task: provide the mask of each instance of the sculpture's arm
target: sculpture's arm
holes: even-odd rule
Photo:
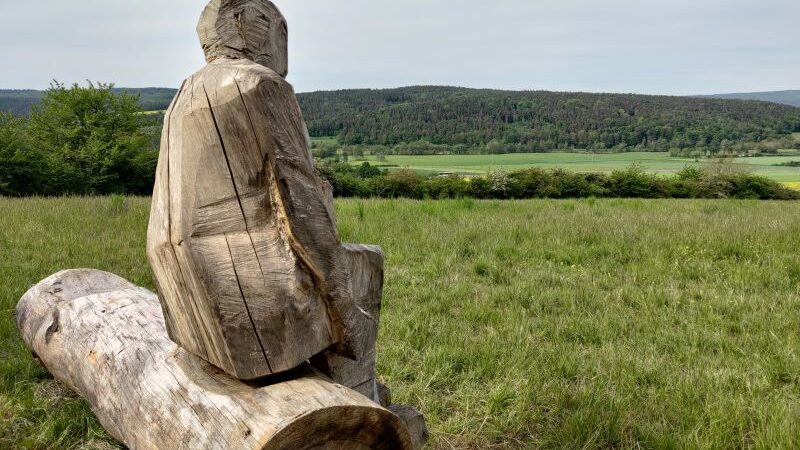
[[[269,188],[270,207],[284,241],[288,243],[301,268],[310,278],[313,288],[326,304],[333,331],[338,352],[354,356],[348,345],[348,331],[343,319],[354,306],[351,296],[340,288],[347,283],[345,266],[347,256],[338,237],[331,198],[315,168],[306,137],[305,123],[291,85],[271,70],[258,66],[240,64],[235,79],[262,153],[264,185]]]
[[[341,245],[338,236],[332,202],[323,182],[316,171],[306,136],[307,130],[291,84],[279,78],[260,83],[259,90],[266,101],[262,104],[270,139],[268,146],[267,163],[272,176],[273,196],[279,205],[294,249],[317,274],[321,279],[326,280],[332,272]]]
[[[336,380],[375,399],[374,375],[376,342],[383,280],[383,255],[378,247],[351,245],[343,246],[338,237],[330,192],[316,171],[308,144],[306,127],[291,85],[267,71],[259,71],[257,80],[251,78],[252,71],[241,70],[237,76],[246,106],[264,152],[265,174],[271,193],[272,206],[280,220],[280,226],[294,253],[312,275],[314,284],[326,301],[331,319],[336,326],[340,345],[334,350],[350,359],[332,355],[326,357],[331,374]],[[251,88],[257,81],[257,88]]]

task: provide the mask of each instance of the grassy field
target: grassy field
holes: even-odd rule
[[[346,241],[380,244],[387,253],[386,286],[379,351],[379,373],[394,390],[396,401],[419,405],[429,419],[433,449],[540,448],[629,449],[792,449],[800,446],[800,204],[744,201],[585,200],[581,201],[338,201],[340,231]],[[107,439],[83,402],[57,386],[22,346],[14,326],[13,305],[29,286],[62,268],[91,267],[112,271],[152,289],[153,285],[144,253],[148,199],[131,199],[128,211],[117,211],[108,198],[0,200],[0,413],[0,449],[42,449],[102,448]]]
[[[666,153],[638,152],[611,154],[557,153],[504,154],[496,155],[478,155],[386,156],[385,162],[379,162],[373,157],[369,156],[365,159],[373,164],[385,164],[402,168],[408,168],[427,173],[452,172],[466,174],[483,174],[491,170],[515,170],[531,167],[538,167],[548,169],[561,168],[577,172],[607,172],[628,167],[634,163],[638,163],[648,172],[663,174],[671,174],[687,166],[700,166],[709,162],[696,162],[692,159],[672,158]],[[738,158],[733,161],[737,168],[759,174],[781,182],[800,182],[800,167],[777,167],[773,165],[789,161],[800,161],[800,156]],[[360,164],[363,162],[351,159],[351,164]]]
[[[312,137],[312,143],[317,144],[338,144],[338,138],[334,136],[330,137]]]

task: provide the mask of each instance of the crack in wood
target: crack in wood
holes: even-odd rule
[[[209,107],[209,111],[219,140],[221,149],[227,166],[231,181],[244,222],[247,234],[254,252],[256,251],[255,246],[249,233],[249,228],[245,211],[241,199],[235,178],[226,149],[222,134],[219,127],[216,116],[207,91],[203,83],[203,90]],[[231,260],[237,284],[239,288],[244,306],[259,346],[261,350],[268,368],[271,373],[272,371],[267,352],[264,346],[259,332],[254,320],[240,281],[231,250],[227,235],[225,235],[225,240]]]
[[[298,264],[312,277],[313,285],[325,306],[325,313],[331,325],[331,330],[340,350],[346,350],[351,345],[346,342],[347,334],[345,330],[346,326],[334,303],[327,283],[320,270],[314,263],[312,258],[294,235],[285,204],[284,196],[280,189],[278,181],[279,175],[277,166],[269,157],[269,152],[265,151],[264,161],[269,171],[268,175],[273,182],[269,184],[276,187],[270,190],[271,199],[276,205],[275,209],[279,214],[279,220],[284,223],[280,230],[284,232],[290,247],[296,254]],[[254,122],[248,106],[235,75],[234,82],[245,110],[255,142],[259,141]],[[343,353],[352,353],[352,351],[343,351]],[[276,139],[274,145],[279,145]]]
[[[194,75],[182,83],[181,87],[173,101],[165,118],[166,136],[166,157],[167,191],[166,195],[167,201],[167,212],[166,217],[169,248],[163,249],[169,252],[176,262],[178,259],[175,250],[172,246],[173,227],[172,214],[172,197],[173,191],[170,159],[171,155],[171,148],[170,141],[171,137],[172,117],[174,112],[174,108],[178,103],[182,96],[184,88],[188,82],[191,87]],[[217,345],[204,327],[202,315],[197,310],[194,302],[190,302],[189,310],[192,326],[201,340],[197,344],[197,350],[203,353],[206,358],[212,351],[218,353]],[[189,284],[180,264],[175,264],[181,282],[188,290]],[[189,103],[193,103],[194,93],[192,89]],[[184,240],[180,240],[176,245],[180,247]]]
[[[46,344],[49,344],[54,334],[58,332],[60,324],[59,321],[59,309],[54,309],[52,317],[52,321],[46,330],[45,335],[45,340]]]

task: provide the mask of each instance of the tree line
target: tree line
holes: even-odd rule
[[[791,133],[800,131],[800,108],[766,102],[682,97],[530,91],[479,90],[450,87],[411,87],[385,90],[344,90],[302,94],[298,96],[311,136],[337,136],[340,143],[346,145],[376,145],[388,147],[392,153],[426,154],[446,151],[453,153],[483,152],[488,153],[532,152],[581,149],[604,151],[671,151],[685,156],[687,149],[704,154],[757,148],[758,144],[779,140],[791,144]]]
[[[644,171],[636,165],[609,173],[577,173],[559,169],[550,170],[531,168],[508,172],[500,171],[491,172],[485,177],[468,178],[456,175],[442,176],[424,176],[407,169],[390,172],[382,171],[366,162],[360,166],[338,163],[326,163],[320,166],[320,173],[331,184],[335,197],[377,198],[443,199],[462,198],[501,200],[547,198],[559,199],[572,198],[698,198],[717,199],[722,198],[776,200],[799,200],[800,193],[766,178],[736,171],[723,162],[701,169],[690,165],[683,169],[674,177],[661,177]]]
[[[701,98],[615,94],[481,90],[451,87],[421,87],[395,89],[329,91],[297,94],[310,132],[313,137],[337,136],[339,144],[357,147],[378,147],[377,152],[387,154],[443,154],[533,152],[583,150],[611,152],[628,151],[668,151],[677,156],[706,156],[720,153],[737,154],[769,153],[796,145],[791,138],[791,132],[800,132],[800,108],[768,102]],[[176,89],[155,88],[135,89],[112,88],[114,94],[137,96],[144,111],[158,111],[166,109]],[[0,111],[11,111],[18,116],[25,116],[42,98],[44,92],[0,90]]]
[[[34,106],[41,102],[47,91],[33,90],[6,90],[0,89],[0,112],[9,112],[19,117],[24,117],[30,114]],[[111,86],[111,92],[118,95],[123,94],[137,97],[141,108],[145,111],[161,111],[166,109],[177,92],[177,89],[167,88],[118,88]]]
[[[75,194],[84,195],[121,193],[139,195],[150,195],[154,181],[163,115],[144,113],[140,96],[117,90],[111,84],[66,85],[54,83],[42,96],[26,117],[0,112],[0,195],[14,196]],[[664,178],[646,174],[635,168],[610,174],[577,174],[561,171],[542,171],[535,169],[511,173],[497,172],[485,178],[425,177],[403,169],[389,174],[367,164],[357,168],[333,162],[336,149],[323,145],[313,149],[321,160],[320,173],[329,180],[337,196],[357,196],[429,198],[449,197],[514,198],[592,196],[673,197],[796,198],[797,194],[772,181],[745,174],[692,172],[689,168],[676,178]],[[763,111],[782,111],[781,106],[757,102],[747,103],[737,102],[726,114],[738,117],[743,114],[753,120],[752,126],[771,117]],[[423,141],[398,142],[397,147],[409,152],[444,151],[449,144]],[[367,116],[370,108],[348,105],[344,99],[342,105],[332,105],[328,109],[346,111],[348,107]],[[398,94],[383,100],[405,105],[407,99]],[[373,120],[378,131],[383,119],[379,113]],[[386,146],[376,144],[368,150],[375,153]],[[740,108],[742,104],[755,107],[750,113]],[[488,125],[473,132],[479,133],[494,129]],[[365,145],[356,145],[354,152],[364,151]],[[513,117],[506,117],[504,124],[514,124]],[[464,101],[465,112],[471,108],[468,101]],[[793,130],[792,126],[784,124],[782,130]],[[434,88],[445,91],[450,88]]]

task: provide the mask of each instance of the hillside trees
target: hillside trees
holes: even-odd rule
[[[300,93],[298,97],[312,137],[336,136],[340,144],[354,147],[350,155],[357,157],[360,149],[375,154],[441,154],[536,152],[582,150],[609,152],[632,151],[670,151],[677,156],[766,153],[793,132],[800,132],[800,108],[766,102],[683,97],[532,91],[505,91],[442,87],[418,86],[405,88],[378,90],[352,90]],[[164,110],[175,93],[174,89],[114,89],[112,93],[122,95],[138,95],[143,110]],[[11,109],[25,115],[31,104],[39,103],[42,94],[38,91],[0,91],[0,110]],[[382,147],[374,153],[370,147]]]
[[[29,116],[33,106],[40,103],[46,91],[32,90],[14,90],[0,89],[0,111],[9,112],[21,117]],[[113,88],[112,92],[116,94],[125,94],[138,97],[142,109],[146,111],[162,111],[166,109],[177,92],[176,89],[168,88]]]
[[[298,96],[312,136],[337,136],[343,145],[387,145],[397,154],[544,152],[558,150],[587,149],[606,151],[693,151],[700,148],[702,153],[735,152],[748,151],[763,142],[778,140],[800,130],[800,108],[764,102],[680,97],[531,91],[505,91],[425,86],[383,90],[351,90],[308,93]]]
[[[366,152],[383,162],[388,154],[463,154],[489,151],[496,153],[584,148],[594,151],[664,150],[675,156],[708,157],[720,152],[768,154],[800,146],[800,139],[792,138],[791,131],[800,134],[800,109],[770,103],[630,95],[535,92],[511,92],[438,87],[420,87],[399,89],[323,92],[298,95],[313,136],[338,134],[340,139],[317,142],[312,151],[322,161],[362,160]],[[163,114],[142,114],[141,98],[107,84],[65,85],[54,83],[27,118],[0,113],[0,196],[131,193],[148,196],[152,190]],[[404,172],[391,176],[363,163],[351,171],[337,165],[336,175],[326,170],[338,196],[465,196],[504,198],[503,188],[486,195],[484,180],[472,180],[416,177]],[[587,180],[578,175],[550,176],[532,172],[520,175],[498,174],[502,179],[525,187],[519,192],[508,191],[508,197],[609,195],[607,191],[623,196],[644,195],[643,188],[662,189],[667,185],[629,172],[609,178],[601,174]],[[719,196],[751,196],[767,198],[786,196],[781,190],[752,194],[746,189],[762,189],[763,185],[735,177],[726,180]],[[663,194],[669,196],[705,196],[712,191],[693,187],[691,191]],[[157,100],[169,94],[169,90],[150,93]]]

